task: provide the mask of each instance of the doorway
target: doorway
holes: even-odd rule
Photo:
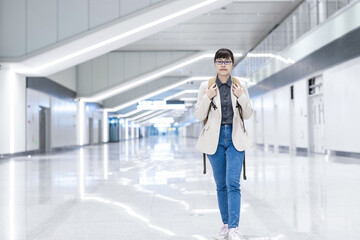
[[[42,153],[50,153],[51,151],[51,144],[50,121],[51,123],[50,114],[50,108],[39,106],[39,152]]]
[[[310,151],[314,153],[318,153],[325,154],[325,122],[324,115],[325,117],[324,111],[323,88],[323,81],[322,76],[316,76],[316,77],[309,79],[309,125],[310,135],[309,133],[310,139]]]
[[[311,152],[318,153],[325,153],[325,146],[324,148],[325,140],[325,134],[324,113],[324,109],[323,96],[324,95],[321,94],[314,96],[313,95],[310,99],[310,111],[311,115],[310,118],[311,126],[310,124],[311,130]]]

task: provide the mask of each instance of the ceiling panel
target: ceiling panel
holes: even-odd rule
[[[223,47],[240,50],[246,52],[255,46],[259,41],[265,37],[270,30],[298,4],[302,0],[288,1],[253,1],[250,0],[246,1],[236,1],[224,7],[194,18],[188,21],[184,22],[141,40],[125,47],[122,49],[130,50],[212,50]]]
[[[152,35],[122,48],[121,50],[143,51],[149,50],[154,51],[169,50],[206,51],[215,51],[220,48],[228,48],[237,53],[245,53],[251,49],[264,38],[265,38],[269,31],[291,12],[302,0],[284,1],[268,1],[264,0],[260,1],[236,1],[224,7],[202,15]],[[212,76],[216,74],[213,64],[213,60],[209,58],[187,66],[169,73],[167,77],[175,77]],[[198,90],[202,81],[193,81],[152,97],[151,99],[162,99],[184,90]],[[197,93],[186,93],[173,99],[179,99],[184,97],[189,98],[197,97]],[[175,113],[171,111],[163,115],[165,116]]]

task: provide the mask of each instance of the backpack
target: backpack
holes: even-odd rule
[[[241,120],[243,124],[243,129],[245,133],[246,131],[245,126],[243,118],[242,109],[241,105],[237,102],[236,108],[238,109]],[[205,127],[206,121],[207,123],[209,113],[212,106],[213,107],[215,111],[217,108],[215,104],[213,103],[213,99],[211,99],[211,101],[207,114],[207,116],[203,122]],[[246,174],[245,154],[245,152],[244,151],[243,170],[243,179],[245,180],[247,179]],[[203,174],[206,174],[206,155],[207,154],[203,153]],[[208,80],[208,89],[215,83],[216,79],[216,77],[214,77]],[[232,78],[232,81],[238,85],[241,86],[239,79],[235,78]]]

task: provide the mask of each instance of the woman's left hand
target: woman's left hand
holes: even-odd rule
[[[238,99],[243,93],[243,89],[240,87],[242,86],[240,86],[235,83],[233,85],[232,83],[232,88],[233,92]]]

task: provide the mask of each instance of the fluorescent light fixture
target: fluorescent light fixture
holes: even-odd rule
[[[157,111],[150,115],[149,115],[143,119],[139,120],[138,119],[138,123],[141,123],[147,121],[153,117],[162,115],[163,114],[169,111],[170,110],[159,110],[161,111]]]
[[[193,59],[188,60],[184,62],[164,70],[161,70],[141,79],[137,81],[130,81],[122,86],[118,87],[94,97],[88,98],[84,98],[84,101],[89,102],[97,102],[104,99],[108,98],[114,95],[118,94],[127,90],[135,87],[149,81],[153,80],[179,68],[183,67],[192,63],[200,60],[204,58],[204,55],[199,55],[201,56],[196,57]]]
[[[247,57],[253,57],[257,58],[260,57],[267,58],[265,57],[270,58],[276,59],[288,64],[292,64],[296,62],[295,61],[289,58],[287,59],[279,55],[277,55],[269,53],[249,53],[248,52]]]
[[[157,105],[165,105],[166,103],[166,101],[160,100],[144,100],[139,102],[138,101],[138,105],[142,106]]]
[[[142,111],[143,110],[140,110],[136,109],[136,110],[129,112],[130,113],[116,115],[116,117],[121,118],[125,118],[135,114]]]
[[[156,20],[136,28],[130,30],[126,32],[98,43],[67,55],[57,59],[49,62],[34,69],[36,72],[55,65],[71,59],[105,46],[109,44],[131,36],[139,32],[144,31],[160,24],[176,18],[180,17],[185,14],[189,13],[198,9],[206,6],[220,0],[208,0],[192,6],[175,13],[169,15]]]
[[[164,112],[166,110],[162,110],[160,111],[155,110],[150,112],[152,113],[139,119],[137,119],[137,122],[140,123],[153,117],[154,116],[160,115],[159,114]]]
[[[107,111],[110,112],[115,112],[125,108],[134,104],[142,100],[147,99],[167,91],[192,81],[202,81],[207,80],[213,77],[214,76],[200,76],[196,77],[193,77],[187,78],[177,83],[175,83],[159,90],[148,94],[128,102],[117,106],[112,108],[108,108]],[[176,97],[186,93],[196,93],[199,91],[197,90],[185,90],[165,98],[163,99],[165,100],[169,100]]]
[[[135,117],[131,118],[130,119],[130,120],[135,121],[136,121],[136,120],[148,115],[152,114],[154,111],[150,111],[146,112]],[[143,110],[138,110],[141,111]]]
[[[154,118],[150,120],[150,123],[155,124],[159,124],[168,123],[166,124],[170,123],[169,124],[174,122],[174,119],[171,117],[157,117],[159,118]]]
[[[139,98],[133,100],[124,104],[122,104],[113,108],[107,109],[110,112],[115,112],[121,109],[125,108],[142,100],[147,99],[151,97],[155,96],[159,94],[167,91],[173,88],[175,88],[184,84],[197,78],[187,78],[179,82],[166,87],[159,90],[143,96]]]
[[[88,98],[83,98],[84,101],[89,102],[97,102],[130,89],[149,81],[153,80],[162,76],[172,71],[176,70],[185,66],[206,58],[210,58],[214,57],[214,53],[203,53],[197,55],[193,58],[184,60],[184,61],[164,69],[164,68],[154,72],[151,74],[137,80],[128,81],[127,83],[123,85],[93,96]],[[212,78],[210,77],[198,77],[193,79],[194,80],[206,80]],[[244,55],[241,53],[237,53],[233,55],[236,57],[240,57]]]

